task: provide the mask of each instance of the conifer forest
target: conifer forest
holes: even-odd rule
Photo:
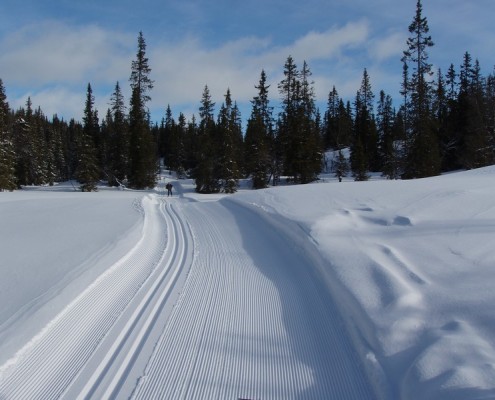
[[[50,185],[61,181],[74,180],[81,191],[94,191],[103,180],[110,185],[142,189],[155,187],[161,159],[166,169],[176,172],[178,177],[192,177],[199,193],[236,192],[240,179],[250,178],[254,190],[277,184],[283,179],[298,184],[314,182],[322,171],[325,150],[338,151],[334,169],[336,177],[351,176],[357,181],[368,180],[371,173],[380,173],[388,179],[409,179],[433,176],[453,170],[477,168],[493,164],[495,156],[495,73],[483,77],[478,60],[466,51],[462,59],[435,71],[428,57],[435,47],[419,0],[403,52],[401,90],[394,99],[382,90],[372,90],[372,78],[364,67],[361,82],[354,99],[342,99],[336,85],[329,89],[326,109],[317,108],[310,66],[289,56],[283,66],[283,79],[275,86],[269,85],[265,70],[260,70],[259,82],[253,82],[257,92],[251,102],[251,114],[243,120],[233,94],[227,88],[222,102],[217,109],[206,83],[199,104],[198,113],[189,120],[181,112],[176,119],[170,106],[164,107],[165,113],[160,122],[151,121],[147,106],[153,90],[152,70],[146,54],[146,42],[142,32],[138,35],[136,56],[130,67],[131,99],[125,99],[119,81],[115,86],[108,109],[100,114],[95,105],[92,86],[88,82],[82,121],[59,119],[56,114],[49,119],[40,108],[34,109],[30,97],[23,108],[11,110],[0,75],[0,190],[15,190],[27,185]],[[350,158],[345,157],[342,149],[350,148]],[[280,111],[276,115],[274,104]]]

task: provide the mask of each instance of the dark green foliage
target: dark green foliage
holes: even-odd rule
[[[118,82],[117,82],[110,101],[110,108],[107,113],[106,124],[106,140],[107,144],[106,169],[106,173],[109,185],[114,186],[121,185],[129,174],[130,165],[129,156],[130,147],[129,128],[129,124],[126,112],[125,101]]]
[[[8,105],[2,80],[0,78],[0,191],[7,190],[11,191],[16,188],[15,175],[15,152],[12,134],[12,127],[11,123],[9,105]]]
[[[252,112],[247,124],[245,140],[245,166],[247,174],[252,176],[252,186],[255,190],[267,187],[270,178],[270,174],[273,175],[273,166],[275,162],[273,155],[271,151],[273,144],[273,125],[272,108],[269,104],[268,92],[269,86],[266,81],[266,74],[262,70],[259,83],[255,88],[258,89],[258,95],[253,98],[252,102]]]
[[[196,191],[199,193],[216,193],[220,191],[221,187],[219,179],[218,146],[218,141],[216,137],[216,126],[213,115],[215,103],[212,102],[208,86],[206,85],[203,92],[200,109],[200,121],[196,138],[198,145],[196,149],[196,163],[193,176],[196,184]]]
[[[75,177],[81,185],[80,187],[83,192],[87,192],[96,191],[98,178],[100,171],[98,165],[92,138],[82,131],[82,135],[79,139],[78,144],[78,155],[79,155],[77,168],[75,172]]]
[[[216,128],[217,132],[216,136],[218,141],[217,146],[218,178],[222,192],[229,193],[236,193],[238,186],[238,181],[240,177],[238,154],[237,150],[238,144],[237,138],[241,135],[240,116],[238,109],[232,102],[230,91],[228,88],[225,98],[225,102],[221,107]]]
[[[337,160],[335,161],[334,168],[335,172],[335,176],[341,181],[343,177],[347,176],[349,172],[349,165],[348,161],[345,157],[341,149],[338,152]]]
[[[410,37],[407,41],[408,48],[404,53],[403,60],[404,64],[410,63],[413,68],[413,73],[410,79],[405,75],[404,90],[408,101],[405,105],[407,112],[407,152],[405,162],[404,178],[415,178],[431,176],[439,174],[441,165],[437,131],[432,110],[433,83],[427,79],[432,74],[431,65],[428,61],[428,49],[434,45],[429,32],[427,20],[422,14],[422,3],[418,0],[415,17],[409,27]]]
[[[156,184],[156,175],[157,165],[155,145],[141,99],[138,88],[134,88],[131,98],[131,105],[129,117],[130,145],[130,170],[128,178],[129,184],[132,188],[139,189],[153,188]]]
[[[396,179],[400,177],[400,163],[399,140],[401,139],[397,134],[395,127],[396,116],[392,106],[392,98],[384,93],[383,91],[380,91],[377,113],[377,128],[379,140],[379,170],[389,179]]]
[[[97,184],[100,174],[100,169],[98,164],[97,149],[97,138],[99,135],[99,124],[96,110],[94,108],[94,98],[92,92],[91,84],[88,84],[85,110],[84,109],[83,128],[78,141],[78,162],[75,174],[75,177],[81,185],[80,187],[83,192],[97,191]]]
[[[368,73],[366,68],[363,73],[363,77],[361,86],[356,96],[355,105],[355,116],[351,146],[351,168],[356,181],[368,180],[368,170],[377,170],[378,148],[378,136],[374,119],[373,110],[373,103],[374,95],[372,92]]]
[[[342,99],[339,96],[335,86],[334,86],[328,97],[327,109],[324,115],[323,128],[323,133],[324,149],[341,149],[349,146],[351,142],[352,128],[353,123],[351,114],[347,110]]]
[[[296,183],[308,183],[316,180],[321,169],[323,154],[323,148],[319,128],[316,122],[316,115],[315,98],[311,76],[311,72],[305,61],[302,70],[298,71],[292,57],[288,57],[284,69],[284,78],[279,84],[279,91],[282,97],[283,110],[279,117],[277,138],[279,147],[281,145],[283,155],[282,162],[284,174],[292,181]]]
[[[110,107],[100,125],[89,84],[83,123],[72,120],[68,123],[54,116],[50,122],[39,108],[34,108],[29,97],[25,106],[14,112],[9,109],[2,83],[0,79],[0,190],[10,190],[27,185],[47,185],[61,180],[78,179],[83,190],[95,190],[98,179],[107,179],[110,185],[128,184],[135,189],[154,188],[160,158],[171,174],[174,170],[179,178],[193,177],[199,193],[236,192],[241,177],[251,177],[254,189],[278,184],[283,175],[292,183],[307,183],[316,180],[321,170],[323,150],[339,150],[334,166],[337,177],[347,176],[349,165],[342,150],[350,146],[350,166],[355,180],[368,180],[370,171],[380,172],[389,179],[426,177],[461,168],[476,168],[492,164],[495,160],[495,75],[482,76],[479,62],[466,51],[458,75],[452,63],[444,76],[439,68],[434,79],[427,52],[433,45],[427,21],[423,14],[421,0],[417,0],[416,13],[409,27],[410,36],[402,60],[401,105],[396,113],[390,96],[381,91],[374,114],[374,97],[366,68],[353,105],[340,97],[334,85],[328,96],[327,108],[323,114],[317,109],[310,69],[305,61],[300,71],[290,55],[284,66],[284,77],[278,85],[281,110],[275,124],[268,96],[269,87],[264,70],[256,88],[258,92],[251,102],[252,110],[243,135],[239,108],[228,90],[215,120],[213,103],[207,85],[203,93],[198,119],[193,115],[189,122],[181,112],[176,122],[173,117],[171,107],[167,106],[161,124],[151,123],[147,104],[153,87],[143,34],[139,32],[136,59],[132,62],[130,79],[131,95],[128,111],[118,82],[110,101]]]
[[[138,51],[135,59],[132,63],[132,70],[130,79],[132,92],[130,103],[129,124],[130,143],[129,161],[130,169],[128,177],[129,185],[136,189],[152,188],[156,185],[157,155],[155,143],[151,132],[146,104],[150,99],[148,92],[153,88],[153,82],[149,77],[151,70],[148,64],[148,60],[146,56],[146,44],[142,32],[140,32],[138,38]]]

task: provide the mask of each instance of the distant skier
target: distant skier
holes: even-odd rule
[[[168,182],[166,186],[167,192],[167,196],[172,196],[172,192],[173,186],[169,181],[169,184]]]

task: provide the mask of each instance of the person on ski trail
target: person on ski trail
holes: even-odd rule
[[[166,186],[167,192],[167,197],[170,196],[172,196],[172,190],[173,186],[169,181],[169,184],[168,182]]]

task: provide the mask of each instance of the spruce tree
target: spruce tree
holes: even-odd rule
[[[177,132],[176,127],[176,123],[173,117],[172,112],[170,105],[168,105],[165,112],[165,117],[161,123],[159,139],[159,152],[160,156],[164,158],[164,163],[166,167],[170,170],[177,170],[177,140],[175,136]]]
[[[12,129],[10,119],[10,112],[2,80],[0,78],[0,191],[7,190],[11,191],[16,188],[15,167],[15,151],[12,136]]]
[[[215,193],[220,191],[218,152],[218,141],[216,135],[217,131],[213,113],[215,104],[211,99],[211,96],[207,84],[204,89],[201,101],[201,105],[199,111],[200,120],[197,137],[198,145],[196,149],[196,163],[194,172],[194,176],[196,187],[196,191],[200,193]]]
[[[146,54],[146,43],[141,31],[138,37],[138,48],[136,59],[132,62],[130,79],[132,92],[131,96],[129,118],[130,146],[130,160],[129,183],[131,187],[138,189],[153,188],[156,184],[156,175],[157,165],[155,144],[151,132],[149,121],[149,115],[146,104],[150,99],[149,92],[153,87],[153,82],[149,76],[151,71]]]
[[[186,164],[187,160],[186,149],[187,125],[186,118],[182,112],[179,115],[178,122],[176,128],[176,164],[177,162],[176,169],[177,176],[180,180],[186,177]]]
[[[113,93],[110,100],[110,105],[109,114],[107,118],[108,141],[107,152],[108,150],[107,161],[107,173],[110,186],[122,185],[129,173],[129,150],[130,152],[129,123],[126,113],[125,100],[121,90],[119,82],[117,82]]]
[[[225,100],[220,109],[217,125],[218,141],[218,170],[219,174],[218,178],[220,182],[221,190],[227,193],[233,193],[237,191],[240,174],[237,159],[237,150],[236,146],[237,142],[236,138],[240,129],[237,118],[237,112],[232,101],[229,88],[225,96]]]
[[[340,183],[341,182],[343,177],[346,177],[349,171],[349,164],[341,148],[338,152],[337,158],[334,162],[334,167],[335,175],[338,179]]]
[[[284,67],[284,78],[278,85],[282,100],[283,109],[279,117],[277,138],[283,153],[283,170],[290,180],[297,183],[307,183],[315,180],[321,169],[322,155],[322,147],[320,134],[316,122],[316,111],[313,84],[310,80],[311,72],[305,61],[302,71],[298,71],[293,59],[289,56]]]
[[[43,121],[44,117],[39,109],[34,111],[32,107],[31,97],[28,97],[25,109],[20,109],[16,114],[16,123],[14,127],[14,141],[16,157],[16,176],[18,180],[18,185],[40,185],[47,182],[46,176],[45,143]]]
[[[434,126],[434,119],[432,113],[432,82],[427,78],[432,75],[431,66],[428,60],[428,49],[434,45],[429,32],[427,18],[423,17],[421,0],[417,0],[415,17],[409,27],[410,36],[407,41],[408,50],[404,51],[403,63],[411,63],[413,70],[413,74],[405,86],[410,103],[407,107],[408,131],[408,143],[406,164],[404,178],[424,177],[436,175],[440,172],[440,159],[437,133]]]
[[[324,147],[326,150],[331,149],[339,149],[343,147],[343,142],[340,137],[339,124],[339,111],[340,99],[337,91],[334,85],[328,96],[327,109],[324,115]]]
[[[394,129],[395,121],[394,111],[392,105],[392,99],[390,95],[386,95],[384,91],[380,91],[377,112],[377,127],[379,139],[379,154],[382,173],[389,179],[398,179],[400,171],[399,168],[400,163],[398,147]]]
[[[353,133],[353,139],[351,145],[351,167],[355,180],[368,180],[368,171],[377,169],[378,140],[375,122],[373,112],[373,105],[374,95],[372,91],[369,76],[366,69],[364,69],[361,86],[356,95],[355,106],[355,119]]]
[[[252,108],[251,115],[247,123],[245,142],[245,152],[246,168],[248,175],[251,175],[253,188],[258,189],[267,187],[270,176],[273,172],[274,156],[272,159],[273,133],[273,125],[272,108],[269,104],[268,92],[269,86],[266,82],[266,72],[262,70],[259,83],[255,88],[258,90],[258,94],[251,100]]]
[[[459,161],[462,167],[468,169],[481,167],[492,164],[494,159],[492,140],[487,123],[486,118],[488,114],[485,97],[485,82],[480,73],[480,67],[477,59],[473,66],[470,54],[466,51],[460,74],[459,107],[457,127],[458,126],[460,137],[460,144],[458,152]]]
[[[86,100],[83,119],[83,129],[78,145],[78,162],[75,177],[81,185],[80,187],[83,192],[97,191],[97,184],[100,174],[96,152],[94,137],[99,129],[97,113],[94,107],[94,98],[92,92],[91,84],[88,83]]]

